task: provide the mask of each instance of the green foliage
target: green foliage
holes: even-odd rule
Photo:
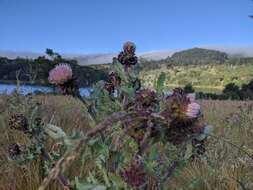
[[[197,97],[201,99],[212,99],[217,100],[215,99],[225,100],[229,99],[234,100],[253,100],[253,87],[252,89],[253,80],[252,80],[247,84],[243,84],[241,88],[235,84],[234,83],[230,83],[226,85],[222,93],[222,94],[207,93],[199,92],[197,93]]]
[[[62,58],[59,54],[54,52],[50,49],[45,50],[50,59],[44,56],[40,56],[35,59],[29,59],[21,58],[11,59],[0,57],[0,81],[8,83],[8,82],[12,82],[12,83],[16,81],[16,75],[17,71],[20,71],[19,78],[20,82],[32,84],[48,85],[48,73],[56,64],[61,63],[66,63],[70,64],[73,70],[74,75],[78,77],[79,82],[81,86],[91,86],[100,80],[106,80],[107,76],[104,69],[98,69],[91,66],[81,66],[77,64],[76,60],[71,60]]]
[[[156,82],[155,88],[156,86],[156,90],[158,93],[162,92],[162,91],[164,88],[166,77],[166,75],[163,71],[159,76]]]
[[[190,83],[186,85],[185,84],[184,91],[187,93],[194,93],[195,91],[192,85]]]
[[[228,59],[228,55],[225,53],[213,50],[204,49],[200,48],[195,48],[191,49],[183,51],[173,54],[171,58],[169,58],[167,59],[173,63],[176,63],[184,65],[196,64],[200,64],[219,63],[223,63]]]

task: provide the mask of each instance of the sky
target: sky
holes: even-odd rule
[[[121,49],[122,45],[125,41],[132,41],[136,43],[138,52],[146,52],[151,51],[188,48],[202,46],[218,46],[253,47],[253,20],[247,16],[253,13],[253,1],[249,0],[14,0],[0,0],[0,50],[44,52],[46,48],[51,48],[60,53],[103,53],[117,52]]]

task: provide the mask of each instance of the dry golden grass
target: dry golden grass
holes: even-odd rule
[[[180,173],[180,175],[174,176],[170,183],[170,189],[185,189],[208,190],[249,190],[253,189],[253,102],[225,101],[200,101],[207,120],[215,126],[214,136],[209,139],[207,147],[208,155],[207,160],[193,162],[186,166]],[[246,151],[250,155],[247,155],[242,151]]]
[[[240,149],[248,152],[253,158],[253,102],[223,101],[200,101],[205,115],[209,124],[215,125],[214,137],[211,137],[207,145],[208,156],[207,160],[197,161],[190,163],[185,167],[174,175],[168,184],[168,189],[187,190],[185,189],[208,190],[238,190],[243,189],[253,190],[253,160]],[[0,190],[36,190],[41,182],[39,163],[34,162],[22,168],[15,165],[7,160],[6,151],[7,145],[16,142],[25,143],[27,139],[21,135],[8,129],[7,121],[10,113],[15,112],[21,112],[29,116],[27,108],[26,101],[22,98],[6,96],[0,96]],[[68,134],[75,128],[85,131],[90,128],[85,109],[79,101],[70,97],[56,96],[38,96],[34,99],[42,104],[37,114],[41,116],[45,122],[51,122],[63,128]],[[81,169],[80,165],[77,161],[67,173],[74,173],[77,175],[83,174],[88,170],[93,169],[92,161]],[[48,189],[52,190],[61,189],[58,183],[54,182]]]

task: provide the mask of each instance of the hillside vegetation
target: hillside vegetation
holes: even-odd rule
[[[181,51],[181,52],[174,53],[172,56],[167,59],[170,63],[170,61],[176,63],[180,65],[183,64],[183,65],[198,64],[220,63],[224,63],[227,59],[228,61],[228,55],[225,53],[213,50],[209,50],[200,48],[193,48],[193,49]]]
[[[106,68],[101,68],[103,67],[98,68],[94,66],[79,66],[76,60],[71,60],[62,58],[59,54],[53,52],[49,52],[49,56],[41,56],[36,59],[31,59],[21,58],[11,59],[0,57],[0,82],[9,83],[14,83],[18,79],[24,83],[33,84],[48,85],[48,73],[56,64],[61,63],[66,63],[70,64],[73,69],[74,76],[78,76],[78,79],[81,86],[91,86],[100,80],[106,79],[106,71],[105,73]]]
[[[248,83],[253,77],[253,58],[240,58],[230,57],[226,54],[218,51],[208,50],[198,48],[194,48],[189,50],[176,53],[170,57],[164,60],[154,62],[148,61],[143,60],[141,66],[142,69],[141,74],[141,78],[146,86],[152,86],[155,79],[163,72],[166,74],[166,87],[168,88],[178,86],[184,86],[189,83],[192,84],[195,89],[203,91],[220,91],[229,83],[234,83],[240,86],[245,83]]]

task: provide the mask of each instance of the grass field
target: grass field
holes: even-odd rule
[[[208,160],[202,160],[191,162],[170,179],[168,183],[168,189],[183,190],[189,189],[204,190],[253,190],[253,102],[223,101],[200,101],[203,111],[208,122],[215,127],[214,133],[208,142],[207,149]],[[83,106],[76,100],[70,97],[56,96],[38,96],[30,100],[17,96],[4,96],[0,96],[0,190],[33,190],[37,189],[42,180],[40,173],[39,163],[36,161],[24,167],[19,167],[9,161],[8,162],[6,150],[9,144],[16,142],[25,143],[27,139],[20,134],[9,129],[7,124],[10,113],[17,112],[21,112],[28,116],[32,113],[29,112],[29,101],[35,101],[41,104],[38,114],[42,116],[44,121],[53,123],[63,128],[68,134],[73,129],[79,129],[85,132],[90,128],[89,124],[89,120],[86,116],[86,112]],[[92,160],[83,167],[80,167],[80,162],[76,161],[72,166],[70,170],[66,172],[67,175],[86,176],[91,171],[95,169]],[[50,185],[48,189],[52,190],[61,189],[57,181]],[[53,146],[52,142],[48,142],[49,147]]]

